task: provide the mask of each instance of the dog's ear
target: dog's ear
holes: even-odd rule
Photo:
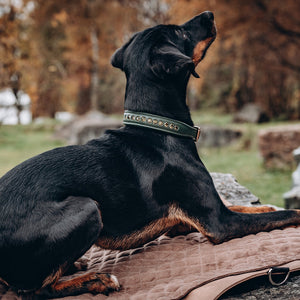
[[[195,65],[192,59],[181,52],[176,46],[171,44],[167,44],[162,47],[157,47],[153,50],[151,54],[150,61],[151,68],[154,74],[158,77],[163,79],[170,75],[176,75],[184,71],[190,71],[195,77],[199,78],[199,75],[195,71]]]
[[[129,41],[120,48],[116,50],[114,54],[113,54],[111,58],[111,62],[112,66],[113,66],[122,70],[123,72],[124,70],[124,60],[125,52],[129,45],[130,45],[137,35],[136,33]]]
[[[125,52],[124,46],[115,51],[115,52],[111,58],[111,62],[112,66],[113,66],[122,70],[123,72],[123,66],[124,54],[124,50]]]

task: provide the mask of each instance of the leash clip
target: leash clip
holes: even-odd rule
[[[279,286],[285,283],[287,280],[290,274],[290,269],[286,267],[273,267],[268,270],[268,277],[271,284],[275,286]],[[285,277],[282,281],[278,282],[275,282],[272,276],[275,275],[285,275]]]
[[[201,132],[201,128],[198,126],[194,126],[195,129],[197,129],[197,133],[195,138],[194,139],[195,142],[197,142],[200,136]]]

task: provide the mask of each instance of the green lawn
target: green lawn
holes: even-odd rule
[[[244,133],[244,137],[237,143],[227,147],[216,149],[200,148],[200,154],[201,158],[207,167],[209,171],[214,172],[231,173],[236,177],[239,183],[245,186],[254,194],[260,198],[263,203],[269,203],[279,206],[283,206],[282,194],[290,189],[291,181],[291,174],[292,170],[278,171],[267,170],[263,167],[261,158],[258,153],[256,137],[259,129],[271,125],[232,125],[230,116],[221,114],[217,111],[213,111],[203,114],[197,112],[192,114],[196,124],[213,123],[222,126],[234,126],[242,129]],[[58,146],[63,146],[62,142],[54,140],[52,136],[54,125],[49,124],[46,126],[37,125],[19,126],[0,126],[0,177],[17,164],[35,155]]]
[[[258,125],[254,124],[231,124],[232,116],[224,114],[217,110],[212,110],[204,113],[198,112],[191,113],[195,124],[215,124],[221,126],[225,126],[242,130],[243,136],[240,141],[230,146],[217,149],[208,148],[200,149],[199,153],[202,160],[208,169],[213,172],[230,173],[234,175],[240,184],[245,186],[265,204],[271,204],[283,207],[284,205],[282,194],[291,189],[291,176],[292,170],[269,170],[264,168],[262,158],[259,154],[257,139],[259,129],[273,126],[286,124],[282,122],[267,123]]]
[[[240,184],[245,186],[254,194],[260,198],[261,202],[267,204],[267,203],[283,207],[283,201],[282,194],[290,189],[291,183],[291,171],[287,170],[283,171],[266,170],[262,165],[262,161],[257,152],[253,150],[241,151],[233,147],[227,147],[229,148],[215,149],[204,149],[200,151],[200,156],[209,171],[225,173],[230,173],[234,175]]]
[[[63,145],[62,142],[57,141],[52,138],[53,126],[39,126],[35,125],[19,126],[6,126],[2,125],[4,126],[0,126],[0,176],[1,176],[13,167],[24,160],[47,150]]]

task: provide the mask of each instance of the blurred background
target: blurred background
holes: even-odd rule
[[[106,116],[88,113],[98,111],[114,118],[113,127],[117,127],[122,118],[125,81],[124,74],[110,65],[110,57],[133,33],[161,23],[181,24],[202,11],[209,10],[214,11],[218,32],[217,39],[209,50],[204,61],[196,68],[201,79],[191,79],[188,90],[188,101],[195,123],[203,127],[203,135],[198,147],[201,157],[210,171],[231,173],[264,202],[283,206],[282,194],[291,188],[291,174],[296,165],[291,151],[300,146],[300,61],[299,56],[300,34],[300,0],[251,0],[246,1],[232,0],[149,0],[77,0],[0,0],[0,176],[24,159],[53,147],[82,141],[68,139],[74,132],[74,118],[83,122],[84,115],[94,118],[94,127],[97,119],[108,120]],[[69,126],[61,126],[61,122],[68,122]],[[90,132],[85,136],[94,137]]]

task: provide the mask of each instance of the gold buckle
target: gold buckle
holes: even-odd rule
[[[195,142],[197,142],[200,136],[201,132],[201,128],[199,126],[195,126],[193,127],[197,129],[197,133],[195,138],[194,139]]]

